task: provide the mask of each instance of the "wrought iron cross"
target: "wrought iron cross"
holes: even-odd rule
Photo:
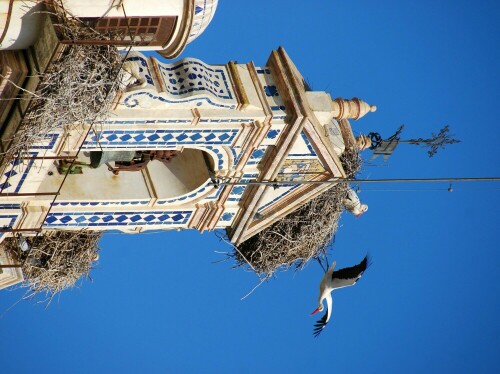
[[[434,156],[441,147],[443,149],[448,144],[460,143],[460,140],[454,139],[452,134],[449,134],[449,126],[447,125],[440,130],[438,134],[431,133],[431,137],[426,139],[422,138],[403,140],[399,139],[399,135],[402,131],[405,125],[401,125],[397,131],[392,136],[385,140],[383,140],[379,133],[370,132],[368,135],[372,142],[372,146],[370,147],[374,152],[373,159],[383,154],[385,161],[391,155],[399,143],[406,143],[430,148],[427,152],[430,158]]]

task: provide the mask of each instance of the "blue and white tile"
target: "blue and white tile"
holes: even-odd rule
[[[19,192],[25,181],[33,165],[34,161],[33,159],[29,159],[25,160],[12,160],[4,171],[0,178],[0,192],[6,193],[7,192]],[[34,157],[38,154],[31,151],[30,155]]]
[[[60,213],[56,212],[50,212],[47,216],[45,220],[44,226],[49,227],[90,227],[133,226],[147,226],[156,225],[160,226],[177,225],[185,225],[188,221],[192,214],[192,211],[143,211],[141,212],[65,212]]]
[[[106,130],[102,131],[97,134],[92,134],[89,139],[84,142],[82,149],[111,148],[150,149],[163,149],[174,148],[177,146],[198,145],[196,146],[212,145],[230,145],[239,131],[238,129],[192,129],[162,130],[153,129],[151,130]]]
[[[17,219],[20,213],[18,214],[1,214],[0,217],[0,228],[8,229],[14,227],[15,222]],[[0,238],[5,234],[4,232],[0,232]]]

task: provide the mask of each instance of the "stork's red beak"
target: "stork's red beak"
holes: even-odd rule
[[[363,213],[364,212],[361,213],[357,215],[356,214],[356,219],[360,218]]]
[[[320,310],[319,306],[318,308],[311,313],[311,315],[313,315],[319,312]]]

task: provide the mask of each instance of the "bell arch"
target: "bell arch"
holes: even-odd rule
[[[185,148],[181,150],[123,150],[83,152],[76,162],[66,161],[58,161],[41,184],[37,192],[46,192],[55,190],[64,182],[57,200],[74,204],[85,203],[96,205],[113,203],[122,205],[133,204],[148,205],[157,201],[183,202],[187,196],[209,182],[214,169],[214,162],[211,154],[200,149],[192,148]],[[64,175],[68,174],[64,181]]]

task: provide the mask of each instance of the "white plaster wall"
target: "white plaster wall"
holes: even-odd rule
[[[338,121],[333,118],[329,123],[325,124],[325,134],[327,137],[336,154],[339,156],[343,153],[345,149],[345,145],[343,139]]]
[[[310,154],[310,151],[302,135],[302,134],[298,136],[289,153],[291,155],[305,155]]]
[[[208,170],[204,160],[202,151],[194,149],[184,149],[180,154],[167,164],[157,161],[150,162],[147,167],[154,188],[159,199],[164,199],[182,196],[191,192],[205,183],[209,178]]]
[[[315,116],[321,124],[325,124],[332,120],[333,116],[333,112],[331,104],[332,100],[329,94],[325,92],[317,92],[307,91],[306,95],[309,106],[309,108],[313,111]]]
[[[5,29],[8,17],[9,1],[7,0],[0,0],[0,35],[2,34],[4,29]]]
[[[240,76],[241,82],[245,90],[245,92],[249,101],[249,105],[245,110],[258,109],[262,109],[262,104],[259,95],[258,95],[253,81],[248,70],[247,65],[242,64],[238,64],[237,69]]]
[[[83,168],[83,174],[78,174],[68,175],[65,181],[60,194],[56,200],[61,201],[107,201],[111,200],[126,201],[134,200],[149,199],[150,195],[144,179],[143,175],[140,171],[132,172],[120,172],[118,176],[109,171],[107,165],[103,165],[97,169]],[[41,184],[39,188],[38,192],[52,192],[57,191],[63,180],[64,176],[55,171],[52,176],[47,176]]]
[[[184,0],[123,0],[122,3],[128,16],[181,16],[184,8]],[[115,6],[121,2],[117,0],[65,0],[64,3],[69,12],[75,16],[80,17],[123,17],[123,8]]]

